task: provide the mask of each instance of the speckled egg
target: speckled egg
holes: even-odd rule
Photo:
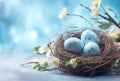
[[[81,41],[85,44],[87,44],[89,42],[94,42],[98,44],[99,42],[100,41],[98,36],[97,35],[97,34],[90,30],[85,30],[81,35]]]
[[[95,43],[94,42],[91,42],[87,43],[84,47],[83,52],[85,56],[95,56],[99,55],[100,51],[100,47]]]
[[[69,37],[66,41],[65,39],[64,45],[64,49],[69,52],[74,53],[81,53],[82,50],[84,46],[83,42],[81,42],[81,40],[77,38],[73,37],[70,38]]]

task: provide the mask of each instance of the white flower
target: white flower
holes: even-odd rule
[[[120,36],[120,29],[116,27],[115,27],[108,29],[108,37],[112,39],[113,41]]]
[[[100,6],[101,2],[101,0],[93,0],[92,4],[90,8],[91,9],[91,13],[93,16],[97,16],[98,14],[98,10]]]
[[[70,59],[70,62],[69,62],[73,67],[74,69],[77,65],[77,63],[76,59]]]
[[[51,52],[52,51],[48,52],[47,51],[46,57],[47,59],[52,57],[53,56]]]
[[[44,45],[40,47],[38,52],[41,54],[45,54],[48,50],[48,47],[45,45]]]
[[[111,40],[112,38],[112,42],[113,41],[116,48],[116,49],[120,49],[120,42],[117,42],[116,39],[120,37],[120,29],[116,27],[111,27],[113,28],[110,28],[107,30],[108,36]]]
[[[120,49],[120,42],[114,42],[114,44],[116,48],[116,49]]]
[[[67,18],[67,9],[65,7],[60,13],[58,16],[61,20],[62,19],[66,20]]]
[[[49,68],[57,68],[59,66],[60,60],[51,54],[46,54],[46,58]]]
[[[48,63],[47,65],[47,61],[46,58],[44,58],[39,61],[40,66],[45,67],[47,67]]]
[[[54,52],[54,41],[50,42],[49,44],[41,46],[38,50],[38,53],[43,54],[51,53]]]
[[[75,63],[76,65],[76,59],[70,59],[70,64],[74,65]]]

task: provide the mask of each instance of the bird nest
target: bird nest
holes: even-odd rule
[[[73,37],[80,37],[80,36],[82,32],[66,32],[59,36],[59,37],[55,43],[55,48],[54,53],[53,55],[58,58],[60,59],[60,63],[58,69],[63,72],[73,74],[87,75],[91,76],[90,75],[102,74],[106,72],[113,64],[117,58],[116,57],[117,53],[116,55],[116,50],[114,45],[112,41],[112,40],[109,39],[104,32],[100,31],[93,30],[93,32],[94,32],[99,36],[100,40],[99,47],[100,45],[100,54],[97,56],[84,56],[81,54],[74,54],[66,51],[63,46],[64,45],[64,41],[68,38]],[[65,65],[65,62],[71,59],[74,59],[72,58],[76,58],[77,64],[76,68],[73,68]]]

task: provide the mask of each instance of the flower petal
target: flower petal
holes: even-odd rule
[[[67,9],[65,7],[60,13],[58,16],[58,18],[66,20],[67,18]]]
[[[100,8],[101,0],[93,0],[91,7],[90,7],[92,15],[95,16],[96,16],[96,12],[98,12],[99,6]]]
[[[46,58],[49,68],[55,68],[59,66],[60,60],[52,55],[51,54],[47,54]]]

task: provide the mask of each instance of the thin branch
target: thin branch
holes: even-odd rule
[[[90,8],[81,4],[80,5],[80,6],[88,10],[89,11],[91,11]]]
[[[100,14],[97,15],[100,16],[100,17],[105,19],[109,21],[112,21],[110,19]]]
[[[111,9],[109,10],[112,12],[113,12],[118,21],[119,23],[120,21],[115,11]]]
[[[108,14],[102,5],[101,6],[105,13],[108,17],[108,18],[100,14],[97,15],[105,19],[106,20],[107,20],[113,23],[119,28],[120,28],[120,25]],[[90,8],[87,7],[83,5],[80,6],[83,7],[90,11],[91,12]],[[118,16],[117,18],[119,19]]]
[[[80,15],[74,14],[66,14],[72,16],[76,16],[80,17],[89,23],[92,28],[94,26],[84,17]]]
[[[120,28],[120,25],[108,14],[102,5],[101,6],[105,13],[109,18],[109,20],[107,19],[109,21],[113,23],[119,28]]]
[[[19,65],[21,66],[24,66],[28,64],[39,64],[39,62],[28,62],[23,64]]]

